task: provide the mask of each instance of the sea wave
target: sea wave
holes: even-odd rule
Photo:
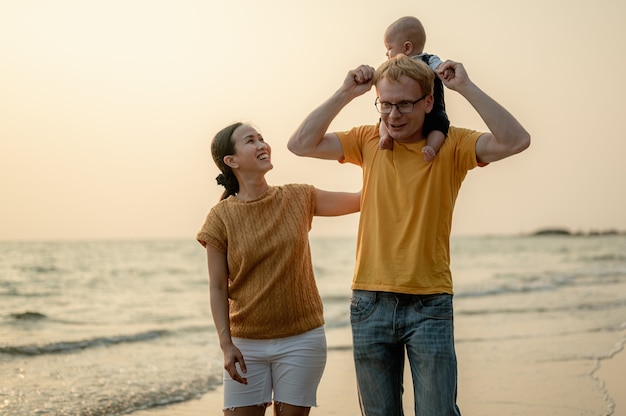
[[[11,355],[20,355],[31,356],[71,352],[73,351],[124,343],[142,342],[170,335],[170,331],[166,330],[154,330],[131,335],[126,335],[103,337],[98,337],[90,339],[77,341],[63,341],[40,345],[28,345],[0,346],[0,353]]]
[[[203,376],[190,379],[155,383],[150,386],[128,386],[124,389],[117,389],[113,395],[109,392],[98,392],[74,401],[63,402],[61,407],[57,407],[52,399],[39,403],[42,397],[33,398],[23,401],[27,398],[8,399],[0,403],[0,414],[13,415],[51,414],[62,416],[80,415],[105,416],[128,414],[140,410],[161,407],[198,398],[209,391],[216,389],[222,382],[220,376]]]
[[[533,293],[555,291],[570,287],[591,286],[602,286],[626,283],[626,271],[618,271],[612,270],[588,272],[584,271],[555,272],[529,273],[510,273],[495,275],[493,279],[489,281],[489,286],[466,286],[456,291],[455,296],[459,298],[476,297],[486,297],[522,293]]]

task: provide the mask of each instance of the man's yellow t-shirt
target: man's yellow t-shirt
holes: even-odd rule
[[[357,255],[352,289],[413,294],[423,294],[454,293],[450,268],[450,250],[449,246],[453,209],[461,184],[469,170],[477,166],[475,145],[478,138],[482,133],[471,130],[450,127],[448,135],[437,156],[430,162],[424,161],[421,150],[426,140],[408,144],[394,142],[394,150],[379,150],[379,126],[361,126],[345,132],[337,133],[343,148],[345,162],[361,166],[363,171],[363,184],[357,244]]]

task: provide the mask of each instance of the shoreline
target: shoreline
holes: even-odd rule
[[[598,369],[593,372],[593,377],[601,383],[607,395],[612,401],[614,406],[612,416],[626,416],[626,397],[624,394],[624,387],[626,384],[626,346],[622,344],[620,350],[611,357],[600,361]]]
[[[524,363],[515,360],[514,352],[506,351],[507,360],[498,360],[498,354],[492,354],[491,347],[464,344],[457,345],[457,353],[459,360],[459,393],[458,404],[463,414],[479,414],[483,416],[500,416],[504,414],[532,414],[536,416],[569,416],[574,413],[581,415],[598,416],[606,415],[626,416],[626,398],[620,396],[620,392],[626,384],[626,352],[623,347],[610,358],[600,360],[595,371],[591,360],[575,360],[563,362],[535,363]],[[345,343],[350,335],[350,329],[326,330],[329,347],[327,365],[318,390],[318,407],[312,408],[311,414],[319,416],[360,416],[351,346]],[[132,416],[195,416],[205,414],[221,414],[223,391],[220,386],[195,400],[133,412]],[[406,414],[413,414],[413,396],[408,362],[405,368],[405,393],[403,397],[404,406]]]

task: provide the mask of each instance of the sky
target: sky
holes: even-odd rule
[[[583,1],[555,0],[451,0],[446,2],[325,0],[310,2],[244,0],[240,1],[160,0],[0,0],[0,240],[56,240],[193,238],[211,207],[217,202],[222,190],[213,180],[218,172],[210,156],[210,141],[217,131],[236,120],[254,124],[272,147],[273,170],[267,175],[270,184],[309,183],[322,189],[357,191],[361,182],[360,168],[329,161],[296,157],[286,149],[287,140],[303,119],[338,88],[348,71],[363,63],[376,67],[385,60],[382,38],[385,28],[400,16],[413,15],[421,19],[427,31],[426,52],[463,63],[472,81],[514,114],[532,135],[532,147],[517,156],[469,172],[458,198],[453,223],[453,235],[520,234],[550,227],[563,227],[573,231],[626,230],[626,136],[615,127],[623,115],[626,80],[622,74],[626,61],[626,3],[612,0]],[[346,106],[330,127],[333,131],[377,122],[374,89]],[[446,90],[446,105],[451,124],[485,131],[485,124],[461,96]],[[355,236],[358,214],[343,217],[315,219],[311,236]]]

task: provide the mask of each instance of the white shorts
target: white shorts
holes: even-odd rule
[[[313,330],[295,336],[265,340],[237,338],[233,336],[233,342],[241,351],[248,371],[244,376],[248,381],[247,385],[234,381],[226,371],[224,371],[224,409],[230,409],[247,406],[260,405],[268,406],[272,401],[303,407],[312,407],[317,405],[316,394],[326,363],[327,353],[325,333],[323,327],[319,327]]]

